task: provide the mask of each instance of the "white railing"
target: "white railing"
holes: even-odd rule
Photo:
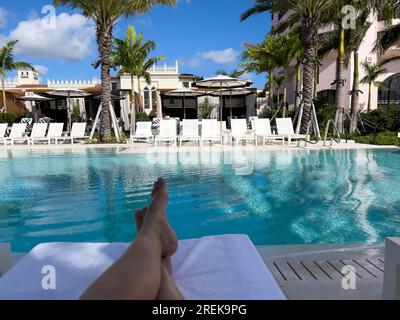
[[[99,84],[99,82],[95,80],[68,80],[49,80],[48,79],[47,84],[49,88],[53,88],[70,87],[82,88],[87,87],[91,87],[95,86]]]
[[[17,79],[6,79],[5,82],[5,87],[8,88],[14,88],[19,85],[19,83]]]

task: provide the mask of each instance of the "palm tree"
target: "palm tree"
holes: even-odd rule
[[[373,85],[382,87],[386,86],[381,82],[376,81],[377,78],[381,75],[387,72],[387,70],[381,65],[375,64],[371,64],[363,61],[362,65],[366,74],[364,78],[361,81],[361,83],[370,85],[369,86],[368,99],[368,103],[367,110],[370,111],[371,109],[371,99],[372,87]]]
[[[100,121],[101,125],[100,136],[100,140],[108,140],[111,136],[111,130],[110,111],[109,107],[111,102],[111,80],[110,69],[113,64],[111,57],[113,49],[113,29],[118,19],[122,16],[126,16],[133,15],[150,11],[154,5],[161,4],[172,5],[176,5],[176,0],[54,0],[54,4],[58,6],[63,5],[73,8],[80,8],[85,16],[93,20],[96,26],[96,36],[99,54],[99,63],[101,66],[101,84],[102,88],[101,101],[103,107]]]
[[[298,68],[300,68],[299,60],[302,53],[302,48],[299,36],[296,32],[292,31],[287,34],[277,37],[273,43],[272,50],[273,59],[278,66],[283,69],[282,77],[283,95],[283,117],[286,117],[287,94],[287,90],[288,70],[291,63],[295,58],[297,61]]]
[[[400,23],[392,24],[391,20],[396,17],[396,15],[400,10],[400,0],[385,0],[382,4],[379,12],[381,17],[386,21],[387,27],[384,31],[378,33],[378,37],[375,43],[374,50],[376,52],[383,53],[393,46],[400,46]]]
[[[244,61],[240,66],[241,70],[237,73],[242,74],[246,72],[254,72],[258,74],[264,73],[268,73],[269,93],[269,106],[272,107],[273,103],[273,89],[272,85],[274,76],[273,75],[273,71],[277,66],[273,53],[273,44],[275,40],[272,36],[267,36],[265,40],[260,44],[245,44],[246,50],[242,54],[242,58]]]
[[[150,40],[143,41],[143,35],[141,32],[138,36],[133,25],[129,25],[124,40],[120,39],[115,39],[116,46],[112,58],[116,66],[120,67],[119,74],[126,73],[131,75],[131,94],[130,98],[131,102],[131,136],[135,134],[136,114],[137,110],[135,102],[135,96],[134,77],[137,77],[138,82],[139,100],[139,110],[141,110],[141,92],[140,79],[144,78],[149,85],[151,82],[151,75],[147,70],[159,61],[164,60],[163,56],[149,58],[148,56],[150,52],[156,48],[155,42]]]
[[[30,69],[34,71],[34,69],[32,65],[28,63],[24,62],[14,62],[14,53],[15,46],[18,42],[18,40],[10,40],[5,43],[3,47],[0,48],[0,72],[2,80],[2,98],[3,104],[1,112],[7,112],[7,110],[5,84],[6,73],[10,71],[21,69]]]
[[[277,107],[280,108],[280,104],[281,88],[285,86],[286,82],[286,75],[287,74],[283,73],[279,75],[275,77],[274,77],[273,81],[272,86],[276,88],[277,92]],[[284,89],[285,91],[285,88]]]
[[[302,45],[304,49],[303,86],[302,93],[304,105],[303,114],[301,125],[301,132],[305,133],[311,118],[312,103],[313,97],[314,73],[314,69],[316,58],[316,51],[319,28],[324,24],[327,15],[331,14],[333,6],[337,0],[289,0],[285,1],[279,0],[256,1],[256,6],[243,15],[244,19],[254,14],[269,11],[277,13],[287,13],[287,18],[279,23],[274,32],[281,32],[295,25],[299,25],[301,29],[301,33],[300,37]]]

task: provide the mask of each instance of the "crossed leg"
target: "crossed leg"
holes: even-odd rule
[[[178,245],[178,241],[174,232],[169,224],[166,214],[166,208],[169,197],[167,186],[165,180],[159,179],[154,185],[152,194],[152,198],[150,206],[144,210],[136,211],[135,218],[139,232],[137,237],[120,259],[119,259],[106,271],[85,291],[81,297],[84,300],[101,300],[105,299],[126,300],[183,299],[171,276],[170,257],[176,252]]]

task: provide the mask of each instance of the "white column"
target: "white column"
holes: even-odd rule
[[[162,118],[162,104],[160,92],[157,89],[156,93],[157,97],[157,118]]]

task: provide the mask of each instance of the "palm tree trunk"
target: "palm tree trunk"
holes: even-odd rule
[[[350,133],[354,133],[355,132],[357,128],[358,118],[357,116],[359,108],[359,54],[357,50],[353,52],[354,66],[353,85],[351,101],[351,120]]]
[[[314,70],[313,89],[313,99],[316,99],[318,95],[317,91],[318,87],[318,75],[319,69],[318,62],[316,62],[314,66]]]
[[[301,121],[300,133],[306,133],[308,125],[311,119],[312,104],[313,98],[314,67],[315,63],[315,54],[316,36],[318,31],[317,27],[313,25],[309,26],[307,20],[303,24],[302,41],[304,49],[304,55],[303,88],[303,100],[304,104],[303,113]]]
[[[301,65],[299,61],[297,64],[296,82],[296,88],[295,105],[296,110],[299,106],[301,102],[301,98],[300,94],[301,88]]]
[[[287,83],[287,79],[285,74],[285,78],[283,84],[283,118],[286,118],[286,114],[287,112],[286,108],[287,96],[287,87],[286,89]]]
[[[271,69],[269,72],[269,107],[272,108],[273,104],[273,72]]]
[[[141,90],[140,77],[138,77],[138,84],[139,100],[139,112],[143,112],[142,99]]]
[[[367,111],[370,112],[371,108],[371,103],[372,87],[372,82],[369,83],[369,87],[368,100]]]
[[[2,90],[3,106],[2,110],[5,114],[8,110],[7,109],[6,97],[5,84],[5,77],[6,76],[2,75]]]
[[[103,27],[97,26],[97,39],[101,61],[101,83],[102,91],[101,95],[102,111],[100,119],[100,140],[104,142],[112,138],[111,127],[110,106],[111,102],[111,81],[110,70],[111,62],[110,58],[112,53],[112,26]]]
[[[340,133],[344,133],[344,122],[343,124],[344,107],[342,104],[344,98],[345,90],[343,81],[344,61],[344,29],[340,28],[340,38],[339,43],[337,63],[336,74],[336,117],[335,122],[338,129]]]
[[[130,135],[132,138],[135,134],[136,128],[136,109],[135,98],[134,81],[134,77],[132,73],[131,76],[131,122]]]
[[[277,89],[277,106],[279,110],[280,107],[280,92],[281,94],[280,85]]]

